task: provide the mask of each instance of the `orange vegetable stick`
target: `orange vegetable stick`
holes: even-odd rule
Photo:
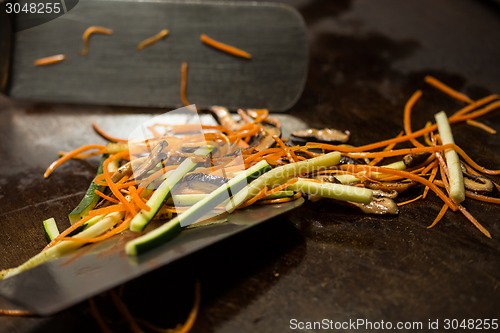
[[[169,30],[167,29],[163,29],[155,35],[144,40],[138,44],[137,49],[140,50],[144,49],[144,48],[153,44],[159,41],[169,35]]]
[[[94,34],[99,34],[110,35],[114,32],[111,29],[99,26],[91,26],[85,30],[82,37],[84,43],[84,47],[80,52],[80,54],[84,56],[88,54],[89,50],[89,44],[90,36]]]
[[[241,49],[235,47],[215,40],[205,34],[201,34],[200,39],[203,43],[212,47],[219,50],[235,56],[240,57],[247,59],[251,59],[252,58],[251,54]]]
[[[42,58],[35,60],[33,64],[35,66],[44,66],[58,63],[63,61],[67,58],[66,57],[64,54],[57,54],[59,55],[55,55]]]
[[[427,83],[433,86],[439,90],[440,90],[451,97],[459,101],[461,101],[467,103],[473,103],[474,101],[464,94],[460,92],[459,92],[440,81],[434,77],[429,75],[427,75],[424,79],[426,83]]]

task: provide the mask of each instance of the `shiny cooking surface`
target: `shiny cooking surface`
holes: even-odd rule
[[[202,303],[193,332],[289,332],[292,318],[304,321],[327,319],[338,321],[362,318],[374,321],[418,321],[498,317],[500,228],[498,206],[467,202],[467,207],[494,236],[488,240],[459,214],[449,214],[433,229],[426,229],[442,207],[438,199],[430,198],[402,208],[398,217],[369,216],[327,202],[307,203],[287,215],[274,219],[129,283],[124,294],[134,313],[162,326],[172,327],[184,319],[192,304],[195,280],[201,281]],[[402,129],[402,112],[405,102],[415,89],[422,88],[425,96],[414,112],[414,124],[422,126],[437,110],[456,110],[460,105],[423,85],[423,75],[432,74],[474,98],[500,92],[500,41],[494,33],[500,29],[499,11],[488,2],[458,1],[329,1],[297,0],[291,2],[303,15],[308,26],[311,54],[309,75],[303,95],[287,115],[312,127],[329,126],[352,131],[351,143],[358,145],[394,136]],[[0,192],[2,212],[0,240],[2,268],[19,263],[36,253],[45,243],[39,228],[40,216],[48,214],[62,217],[80,198],[94,172],[92,163],[76,163],[60,170],[57,176],[44,181],[40,175],[58,151],[91,141],[96,138],[89,127],[90,121],[115,122],[120,126],[155,111],[121,108],[62,105],[20,104],[2,99],[0,141]],[[86,302],[49,318],[0,318],[0,331],[11,332],[82,332],[99,331]],[[499,168],[500,139],[473,128],[459,124],[456,128],[456,142],[479,163],[492,168]],[[98,301],[117,327],[124,330],[126,326],[110,305],[109,298],[99,296]],[[43,142],[47,130],[59,127],[61,140],[57,142]],[[485,123],[500,131],[499,112],[483,118]],[[150,307],[151,298],[160,301],[161,307]],[[18,215],[6,218],[4,212],[18,211]],[[416,191],[406,194],[411,199]],[[20,223],[25,232],[18,232]]]

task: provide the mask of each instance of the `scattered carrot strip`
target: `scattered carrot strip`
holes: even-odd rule
[[[500,108],[500,101],[496,101],[482,108],[468,113],[463,115],[454,116],[450,117],[450,123],[454,123],[461,122],[471,119],[474,119],[487,114],[488,113],[499,108]]]
[[[486,237],[491,238],[491,235],[488,230],[487,230],[481,225],[477,219],[472,216],[466,209],[465,207],[459,204],[458,207],[458,208],[463,215],[478,229],[483,233]]]
[[[126,207],[128,211],[134,215],[137,213],[135,209],[128,200],[126,200],[111,178],[111,174],[109,171],[108,167],[110,163],[115,160],[118,160],[127,156],[128,156],[128,152],[124,151],[124,152],[117,153],[107,158],[103,163],[103,172],[107,185],[118,200]]]
[[[64,237],[68,235],[72,232],[80,227],[90,220],[94,216],[87,215],[63,231],[56,237],[50,242],[46,245],[42,251],[42,252],[53,246],[57,243]]]
[[[96,302],[95,304],[94,298],[90,298],[89,300],[90,310],[91,313],[95,320],[96,320],[99,327],[102,333],[113,333],[112,331],[106,323],[106,322],[97,307]]]
[[[132,333],[143,333],[143,331],[139,326],[137,322],[130,312],[126,305],[124,303],[121,299],[117,292],[113,289],[110,292],[111,297],[113,302],[118,310],[124,317],[128,323],[129,326]]]
[[[407,201],[397,203],[397,206],[402,206],[416,201],[422,198],[423,198],[423,194],[422,194],[412,199],[406,200]]]
[[[496,134],[497,132],[496,130],[489,126],[481,122],[475,120],[469,119],[465,122],[469,125],[480,129],[490,134]]]
[[[252,58],[251,54],[241,49],[235,47],[215,40],[205,34],[201,34],[200,39],[203,43],[212,47],[219,50],[235,56],[240,57],[247,59],[251,59]]]
[[[441,209],[440,211],[434,220],[427,228],[429,228],[429,229],[433,227],[443,218],[449,207],[447,206],[449,205],[444,204]]]
[[[433,165],[433,169],[432,167],[431,173],[428,179],[429,179],[430,183],[431,181],[432,183],[437,175],[438,170],[437,163],[439,162],[434,162]],[[429,187],[427,186],[426,185],[423,194],[423,198],[425,198],[426,197],[429,190]]]
[[[199,309],[201,301],[200,283],[196,282],[195,288],[194,299],[194,303],[192,308],[184,324],[176,333],[188,333],[192,328],[196,319]]]
[[[131,196],[134,203],[142,210],[146,211],[150,211],[151,209],[152,208],[148,206],[139,195],[139,194],[135,186],[130,186],[129,188],[129,192]]]
[[[118,204],[120,202],[116,199],[111,197],[96,189],[94,192],[99,196],[104,199],[112,203]]]
[[[84,56],[88,54],[89,50],[89,42],[91,35],[95,34],[99,34],[110,35],[114,32],[111,29],[99,26],[91,26],[85,30],[82,37],[84,43],[84,47],[80,52],[80,54]]]
[[[182,62],[181,67],[181,78],[180,97],[182,102],[184,106],[192,105],[188,102],[187,96],[187,88],[188,70],[188,66],[187,62]]]
[[[424,79],[425,82],[433,86],[439,90],[440,90],[451,97],[459,101],[461,101],[467,103],[473,103],[474,101],[464,94],[455,90],[434,77],[429,75],[427,75]]]
[[[31,312],[22,310],[3,309],[0,309],[0,315],[5,316],[19,317],[34,316],[35,314]]]
[[[97,123],[93,123],[92,126],[95,132],[101,136],[103,138],[111,142],[118,142],[125,143],[129,141],[126,139],[114,137],[106,133],[102,128],[97,125]]]
[[[500,204],[500,198],[491,197],[475,193],[471,191],[466,190],[465,193],[466,197],[468,197],[476,200],[490,203],[495,204]]]
[[[55,55],[42,58],[35,60],[33,64],[35,66],[45,66],[54,64],[59,63],[65,60],[66,58],[67,57],[63,54],[57,54],[59,55]]]
[[[492,94],[475,101],[472,103],[464,107],[453,114],[450,118],[452,119],[468,113],[493,101],[496,99],[500,98],[500,96],[496,95],[497,94]]]
[[[76,156],[84,152],[89,150],[93,150],[97,149],[101,153],[107,148],[103,145],[97,144],[87,144],[89,145],[84,145],[72,151],[67,153],[63,156],[57,160],[50,164],[50,165],[46,170],[44,174],[44,178],[45,178],[49,177],[52,172],[58,167],[75,156]]]
[[[297,192],[291,197],[278,198],[274,199],[268,199],[260,200],[259,199],[258,204],[275,204],[288,202],[296,200],[301,197],[302,197],[302,192]]]
[[[351,169],[355,171],[357,170],[372,171],[383,173],[399,175],[405,178],[411,179],[428,186],[439,197],[453,210],[457,210],[457,205],[447,196],[434,184],[430,182],[424,178],[405,171],[387,168],[383,167],[362,165],[355,165],[351,164],[349,165],[344,165],[340,166],[348,170]]]
[[[371,160],[368,164],[369,165],[376,165],[384,159],[383,157],[379,157]],[[388,145],[382,150],[385,151],[389,151],[393,149],[396,145],[396,143],[392,143]],[[396,137],[399,137],[403,135],[403,132],[402,132]]]
[[[90,238],[79,237],[77,236],[65,237],[61,238],[61,240],[72,241],[84,243],[95,243],[103,241],[112,237],[128,229],[130,224],[131,219],[129,218],[124,221],[119,224],[119,225],[99,236],[94,237]]]
[[[406,134],[409,135],[412,133],[411,126],[411,113],[413,108],[417,101],[421,98],[422,94],[422,90],[417,90],[410,98],[407,102],[404,108],[404,129]],[[412,142],[415,147],[423,147],[423,145],[414,138],[409,138],[410,142]]]
[[[153,36],[145,39],[146,40],[141,41],[137,46],[137,49],[140,50],[144,49],[144,48],[153,44],[159,41],[169,35],[169,30],[167,29],[162,29],[162,30]]]

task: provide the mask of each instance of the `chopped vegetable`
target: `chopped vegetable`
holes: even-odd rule
[[[94,34],[98,34],[109,35],[113,34],[113,30],[110,29],[105,27],[99,26],[91,26],[85,30],[82,37],[84,43],[84,47],[80,52],[81,55],[85,56],[87,55],[89,51],[89,47],[90,37]]]
[[[43,221],[42,222],[46,237],[49,242],[56,238],[60,233],[55,220],[54,218],[50,218]]]
[[[456,204],[461,203],[465,198],[465,192],[463,176],[458,155],[454,149],[448,149],[444,151],[449,174],[450,194],[451,197]],[[446,113],[442,111],[436,114],[435,117],[443,145],[453,144],[455,143],[453,137]]]
[[[247,59],[251,59],[252,58],[251,54],[246,51],[213,39],[207,35],[205,34],[201,34],[200,37],[201,42],[214,48],[232,55],[243,58]]]
[[[147,47],[159,41],[169,35],[169,30],[167,29],[162,29],[162,30],[153,36],[146,39],[140,42],[137,47],[138,50],[142,50]]]
[[[174,170],[170,173],[152,195],[146,204],[151,210],[142,210],[137,213],[132,220],[130,226],[130,230],[138,232],[142,231],[151,220],[167,197],[171,190],[185,174],[195,167],[197,163],[188,157]],[[211,149],[206,146],[195,151],[193,155],[201,156],[205,156],[210,153]]]
[[[54,64],[59,63],[65,60],[66,58],[67,57],[63,54],[57,54],[59,55],[55,55],[42,58],[35,60],[33,64],[35,66],[45,66]]]

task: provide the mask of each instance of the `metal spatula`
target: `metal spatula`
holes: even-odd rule
[[[228,216],[228,222],[184,230],[176,237],[164,245],[137,257],[129,257],[124,251],[124,246],[127,240],[127,233],[103,242],[82,248],[77,252],[46,263],[16,275],[0,281],[0,308],[22,310],[41,315],[49,315],[60,311],[102,292],[176,260],[269,219],[292,210],[303,203],[303,198],[291,202],[277,205],[270,205],[238,211]]]
[[[221,105],[231,108],[267,108],[273,111],[282,111],[291,107],[301,95],[306,80],[308,61],[308,45],[304,21],[295,9],[279,4],[246,2],[170,1],[86,0],[72,3],[73,8],[63,15],[27,29],[26,17],[18,17],[13,29],[3,22],[1,35],[11,37],[11,43],[1,42],[0,82],[5,82],[4,93],[14,99],[62,103],[174,108],[182,105],[180,97],[181,63],[188,63],[187,98],[199,108]],[[253,55],[250,60],[236,57],[212,48],[200,42],[200,34],[205,34],[221,42],[243,49]],[[91,35],[88,56],[78,54],[83,47],[82,33],[90,26],[102,26],[113,30],[112,35]],[[158,33],[162,28],[171,31],[167,37],[140,51],[136,49],[139,42]],[[66,54],[66,60],[60,63],[41,67],[33,66],[34,60],[57,54]],[[15,31],[21,24],[24,30]]]

